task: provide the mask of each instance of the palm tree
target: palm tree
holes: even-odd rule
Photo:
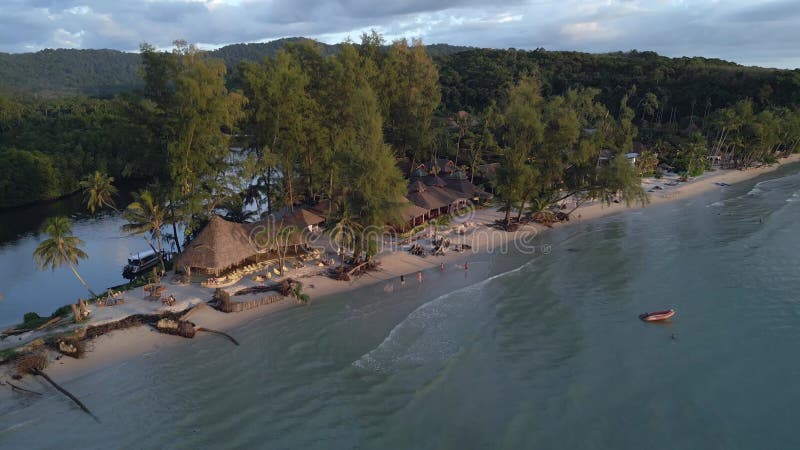
[[[534,221],[545,224],[549,224],[557,221],[555,213],[549,209],[551,203],[549,200],[540,198],[534,198],[528,212],[531,212],[531,217]]]
[[[92,215],[96,210],[105,207],[109,207],[119,212],[116,208],[114,203],[113,198],[118,192],[117,188],[113,185],[114,177],[109,176],[99,171],[96,171],[92,174],[87,176],[80,181],[79,185],[83,191],[87,204],[87,208]]]
[[[252,210],[248,210],[244,195],[234,193],[225,199],[220,206],[220,208],[225,210],[225,219],[233,222],[242,223],[252,221],[258,218],[257,212]]]
[[[80,276],[76,269],[80,259],[87,259],[88,255],[80,248],[84,243],[80,238],[71,235],[72,231],[70,222],[66,217],[58,216],[47,220],[44,227],[44,231],[49,237],[41,242],[34,252],[34,258],[38,266],[42,270],[49,268],[53,270],[65,264],[70,268],[75,276],[93,297],[97,296],[89,287],[85,280]]]
[[[359,239],[358,235],[363,230],[363,226],[358,221],[347,202],[343,202],[339,210],[337,218],[333,226],[329,231],[332,240],[338,245],[341,256],[341,263],[340,270],[343,270],[345,260],[346,250],[354,250]]]
[[[162,238],[162,228],[165,223],[166,208],[161,205],[154,197],[150,191],[144,190],[134,194],[134,201],[128,205],[123,214],[128,223],[122,226],[123,231],[132,235],[142,235],[153,250],[158,253],[162,268],[164,270]],[[151,240],[145,234],[149,234],[156,243],[155,248]]]

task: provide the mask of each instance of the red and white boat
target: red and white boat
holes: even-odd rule
[[[671,318],[675,315],[675,309],[668,309],[670,310],[659,311],[640,314],[639,317],[642,320],[648,322],[653,322],[667,320]]]

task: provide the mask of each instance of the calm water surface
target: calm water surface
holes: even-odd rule
[[[783,449],[800,447],[797,432],[800,363],[795,356],[800,340],[800,251],[800,177],[797,166],[721,192],[540,235],[541,244],[552,243],[552,253],[492,255],[471,258],[469,273],[452,267],[427,273],[421,288],[413,279],[387,296],[378,285],[259,319],[232,331],[242,344],[239,348],[211,335],[171,346],[65,383],[104,420],[101,427],[58,395],[0,405],[0,448],[413,448],[417,449],[554,448],[585,449]],[[672,306],[679,312],[671,324],[645,324],[636,319],[639,313]]]
[[[33,251],[46,236],[40,230],[46,218],[59,215],[68,216],[73,222],[73,234],[85,242],[84,250],[90,258],[81,262],[77,270],[95,292],[127,282],[122,276],[122,270],[127,261],[128,253],[149,249],[144,239],[125,235],[119,228],[126,222],[116,213],[105,213],[92,217],[87,215],[81,194],[58,201],[0,212],[0,291],[4,298],[0,302],[0,327],[21,322],[23,314],[30,311],[46,316],[62,305],[76,301],[80,297],[85,298],[89,295],[67,267],[51,271],[39,271],[33,259]],[[126,195],[116,200],[119,205],[126,205],[130,200]]]

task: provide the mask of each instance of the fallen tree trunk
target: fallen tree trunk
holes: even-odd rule
[[[56,316],[46,322],[35,329],[36,331],[42,330],[51,326],[52,325],[56,324],[62,320],[62,316]]]
[[[43,377],[47,381],[54,387],[59,391],[69,398],[81,408],[85,412],[93,418],[99,423],[101,422],[81,401],[72,394],[65,389],[59,385],[53,380],[45,373],[39,369],[33,368],[31,372],[32,374]]]
[[[38,392],[26,389],[15,385],[9,381],[6,381],[5,384],[6,384],[13,389],[11,390],[19,391],[25,393],[42,396],[42,394]]]
[[[240,345],[236,339],[224,332],[216,330],[206,328],[202,327],[200,327],[195,330],[199,332],[201,331],[208,332],[221,335],[225,337],[238,346]]]

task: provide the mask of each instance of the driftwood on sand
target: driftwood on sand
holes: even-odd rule
[[[377,261],[370,260],[355,265],[351,267],[338,267],[332,270],[331,274],[334,279],[341,281],[351,281],[353,277],[359,276],[369,271],[377,270],[378,265]]]
[[[58,384],[44,372],[48,362],[47,358],[43,352],[35,352],[23,356],[17,359],[17,363],[16,367],[19,374],[29,374],[42,377],[55,388],[70,399],[85,412],[93,418],[100,424],[100,421],[79,399]]]
[[[222,289],[217,289],[212,300],[208,304],[218,310],[227,313],[240,312],[256,308],[265,305],[282,301],[285,298],[278,295],[269,295],[252,300],[235,302],[230,300],[230,295]],[[280,285],[271,286],[268,291],[279,291],[283,296],[284,284],[289,285],[285,282]],[[233,295],[239,295],[240,291]]]
[[[237,340],[228,334],[224,332],[217,330],[210,329],[202,327],[198,327],[200,328],[196,328],[196,331],[201,332],[199,331],[208,332],[221,335],[225,337],[231,341],[231,342],[237,346],[239,346],[240,345]]]
[[[4,384],[7,384],[12,390],[28,394],[36,395],[41,396],[42,394],[38,392],[34,391],[18,386],[14,384],[9,381],[5,381]]]

